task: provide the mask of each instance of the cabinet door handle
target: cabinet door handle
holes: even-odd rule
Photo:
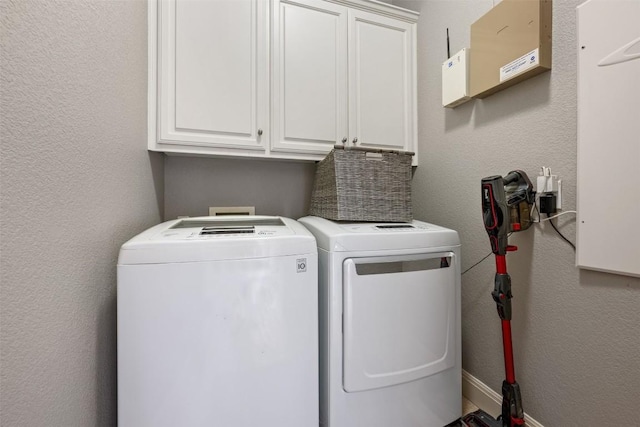
[[[357,144],[358,140],[357,136],[356,138],[354,138],[352,142],[353,142],[354,145]]]
[[[345,137],[342,139],[342,143],[345,144],[347,141],[347,137]]]
[[[257,132],[260,137],[263,133],[263,130],[262,129],[258,129],[258,132]]]

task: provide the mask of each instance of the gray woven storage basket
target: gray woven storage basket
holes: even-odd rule
[[[362,149],[358,147],[345,149],[341,146],[336,146],[317,166],[313,190],[311,198],[310,215],[341,221],[402,222],[412,221],[411,188],[411,162],[413,153],[392,151]]]

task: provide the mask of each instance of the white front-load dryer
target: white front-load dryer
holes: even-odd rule
[[[314,238],[302,225],[291,219],[276,217],[203,217],[169,221],[149,229],[123,245],[118,260],[117,309],[118,349],[118,426],[125,427],[318,427],[318,341],[317,250]]]
[[[299,220],[314,234],[318,243],[320,324],[320,421],[324,427],[442,427],[461,417],[460,248],[458,233],[452,230],[419,221],[408,223],[339,223],[316,217],[304,217]]]

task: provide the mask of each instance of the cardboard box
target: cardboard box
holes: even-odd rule
[[[551,69],[552,43],[552,0],[503,0],[471,25],[470,62],[470,93],[473,98],[483,98],[541,73]]]

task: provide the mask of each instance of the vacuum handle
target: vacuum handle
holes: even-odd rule
[[[490,176],[492,177],[483,178],[481,183],[482,187],[482,199],[483,219],[485,228],[489,236],[493,253],[497,255],[505,255],[507,251],[509,226],[508,209],[504,188],[504,182],[502,176]]]

